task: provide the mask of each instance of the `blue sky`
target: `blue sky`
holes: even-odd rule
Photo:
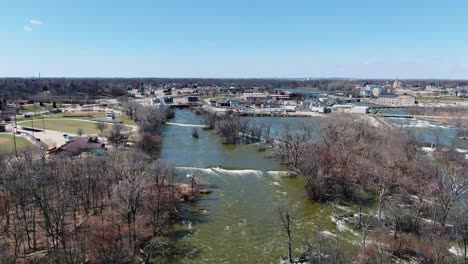
[[[42,76],[59,77],[236,77],[279,77],[283,78],[304,77],[404,78],[437,78],[468,79],[468,0],[386,0],[376,1],[352,0],[292,0],[288,1],[262,0],[139,0],[126,1],[112,0],[0,0],[0,77],[30,77],[40,72]]]

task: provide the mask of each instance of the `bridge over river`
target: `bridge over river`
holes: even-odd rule
[[[402,118],[411,119],[416,117],[412,115],[398,114],[378,114],[379,117],[383,117],[398,118]]]

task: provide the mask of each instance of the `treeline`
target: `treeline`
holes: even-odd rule
[[[165,87],[169,88],[200,87],[235,87],[241,89],[259,88],[268,90],[275,88],[317,88],[322,90],[335,91],[350,91],[357,86],[363,86],[367,84],[393,84],[393,80],[387,79],[377,80],[355,79],[314,79],[310,80],[292,79],[215,79],[181,78],[177,79],[171,78],[65,78],[2,78],[0,81],[0,91],[6,99],[34,99],[33,97],[45,92],[50,93],[49,96],[56,96],[65,100],[75,96],[73,99],[79,99],[86,96],[91,99],[106,96],[116,97],[125,95],[128,89],[141,89],[144,87]],[[428,85],[439,87],[446,87],[468,86],[468,81],[464,80],[400,80],[403,85],[409,85],[415,87],[424,87]],[[39,100],[40,96],[35,98]]]
[[[428,116],[444,118],[448,118],[446,121],[450,124],[455,126],[457,130],[456,131],[458,137],[468,137],[468,107],[464,106],[441,106],[439,107],[414,107],[408,108],[408,112],[412,115]],[[438,139],[438,135],[440,132],[436,130],[436,139]]]
[[[139,138],[136,144],[137,148],[154,158],[159,157],[162,145],[162,141],[161,134],[167,120],[175,117],[175,111],[169,108],[157,108],[149,106],[143,106],[133,101],[125,101],[121,102],[122,108],[129,118],[133,120],[139,126]]]
[[[468,116],[468,107],[464,106],[428,106],[430,107],[425,106],[423,107],[412,107],[408,108],[408,110],[409,114],[414,115],[440,116]]]
[[[220,114],[203,109],[200,108],[195,111],[202,116],[202,121],[205,126],[204,129],[207,130],[215,129],[223,144],[236,144],[265,143],[270,140],[271,124],[266,122],[257,122],[241,117],[237,114],[231,112]]]
[[[174,169],[166,163],[152,158],[138,151],[121,149],[112,151],[108,155],[77,158],[56,157],[46,159],[41,153],[24,152],[17,157],[10,155],[0,155],[0,165],[2,169],[0,176],[0,254],[2,263],[126,263],[147,262],[160,252],[165,243],[169,220],[176,212],[178,197],[178,189],[174,181]]]
[[[65,100],[71,98],[77,100],[86,98],[91,99],[106,96],[116,97],[125,95],[128,87],[138,86],[141,83],[136,80],[112,79],[85,79],[49,78],[34,79],[16,78],[4,78],[0,80],[0,94],[3,94],[4,99],[10,100],[23,99],[32,99],[38,101],[51,97],[57,99],[57,98]]]
[[[162,144],[161,133],[167,119],[173,117],[173,112],[168,109],[158,109],[139,105],[132,102],[123,102],[123,107],[132,120],[139,126],[139,132],[135,140],[129,140],[130,131],[119,124],[113,126],[108,137],[113,149],[103,156],[84,156],[73,157],[62,155],[52,156],[46,159],[43,153],[31,150],[20,153],[18,157],[6,154],[0,155],[0,164],[3,169],[0,178],[0,255],[4,263],[28,262],[85,263],[133,263],[148,262],[155,257],[165,253],[170,242],[167,238],[169,220],[176,215],[178,202],[183,196],[180,186],[175,182],[175,171],[172,166],[158,159]],[[106,125],[96,123],[97,128],[103,131]],[[128,145],[130,141],[135,142],[134,146]]]
[[[454,149],[435,149],[433,155],[427,155],[409,131],[392,128],[376,127],[361,119],[346,116],[325,121],[316,129],[305,123],[294,126],[287,124],[281,130],[275,152],[281,160],[306,178],[306,193],[310,199],[319,202],[329,202],[349,204],[357,209],[352,215],[342,217],[358,231],[362,233],[361,248],[358,258],[358,263],[390,263],[397,258],[414,261],[418,263],[466,263],[468,243],[468,205],[465,196],[468,190],[468,162],[463,154]],[[377,208],[367,213],[362,212],[373,203],[377,203]],[[455,249],[459,256],[455,257],[449,252],[449,248]]]

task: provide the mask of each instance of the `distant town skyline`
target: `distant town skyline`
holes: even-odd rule
[[[468,79],[468,36],[464,27],[468,22],[468,1],[365,1],[310,1],[302,0],[287,2],[259,0],[219,1],[210,0],[202,1],[177,0],[171,1],[63,1],[55,0],[33,1],[7,1],[0,2],[0,77],[41,77],[128,77],[221,78],[337,78],[404,79]]]

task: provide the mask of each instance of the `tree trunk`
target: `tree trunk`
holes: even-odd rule
[[[382,214],[383,200],[385,192],[385,187],[382,187],[380,191],[379,192],[379,202],[378,217],[378,221],[381,222],[382,220]]]
[[[362,227],[362,208],[360,205],[359,209],[358,222],[358,228],[361,229]]]
[[[292,263],[292,240],[291,231],[292,230],[288,229],[288,259],[289,263]]]

